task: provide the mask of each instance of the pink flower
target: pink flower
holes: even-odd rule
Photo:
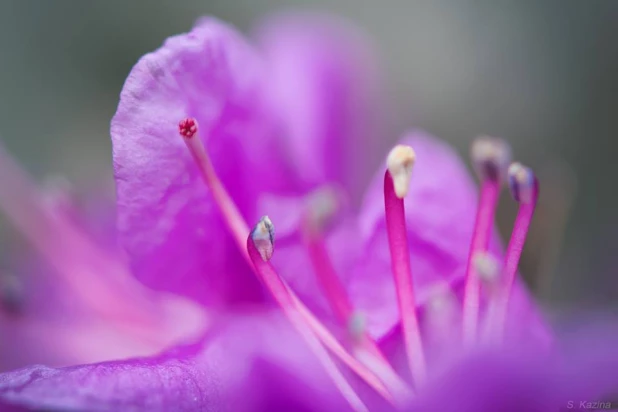
[[[55,367],[130,357],[152,355],[173,344],[196,338],[202,334],[206,319],[203,309],[186,299],[167,293],[152,292],[134,280],[122,254],[113,244],[108,215],[103,217],[105,206],[99,203],[94,219],[89,218],[65,189],[58,187],[38,188],[12,158],[0,146],[0,170],[4,177],[0,185],[0,206],[14,225],[38,252],[37,256],[15,256],[12,271],[0,273],[3,309],[0,313],[0,331],[3,337],[0,343],[0,369],[5,370],[41,362]]]
[[[190,33],[169,38],[162,48],[143,57],[133,69],[125,84],[118,109],[111,126],[117,183],[119,224],[123,244],[130,254],[137,277],[149,286],[181,293],[206,304],[223,304],[230,301],[261,300],[258,284],[234,243],[184,144],[177,136],[177,123],[185,117],[196,117],[218,175],[246,219],[255,222],[265,204],[274,220],[289,220],[291,204],[282,205],[280,197],[296,197],[326,182],[347,183],[346,159],[353,157],[362,162],[359,146],[373,129],[374,80],[367,68],[371,66],[368,54],[357,40],[358,35],[320,18],[310,24],[299,18],[274,21],[264,29],[263,54],[230,27],[213,19],[202,19]]]
[[[0,400],[9,405],[67,410],[403,410],[495,410],[510,400],[535,395],[524,407],[560,407],[573,387],[578,397],[602,396],[610,383],[606,371],[591,371],[589,360],[602,359],[615,366],[617,357],[604,347],[591,356],[560,350],[517,276],[517,266],[538,195],[538,184],[531,170],[510,160],[508,146],[498,139],[477,139],[471,155],[481,181],[479,196],[462,162],[447,145],[419,131],[408,132],[385,159],[360,206],[356,204],[351,164],[361,165],[379,107],[374,64],[355,31],[331,18],[286,16],[270,20],[262,30],[256,47],[227,25],[212,19],[201,20],[190,33],[169,38],[160,49],[143,57],[128,76],[112,126],[120,234],[137,278],[152,289],[183,295],[205,306],[214,321],[194,344],[177,345],[159,355],[60,368],[34,366],[0,375]],[[492,223],[502,184],[506,179],[520,209],[505,256]],[[83,237],[71,245],[83,249],[91,263],[99,257]],[[71,240],[73,227],[55,223],[54,230]],[[126,303],[133,298],[121,284],[116,290],[125,298],[111,303]],[[143,312],[143,305],[159,301],[152,297],[129,306]],[[500,402],[483,391],[494,381]],[[443,402],[454,395],[462,395],[460,406]],[[570,365],[559,356],[572,353],[577,362]],[[70,258],[69,270],[82,261],[52,249]],[[547,374],[538,374],[542,362],[548,367]],[[542,384],[550,395],[537,394]],[[585,386],[595,376],[595,385]]]

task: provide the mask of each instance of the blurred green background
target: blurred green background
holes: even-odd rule
[[[541,204],[524,257],[523,270],[538,294],[556,304],[606,304],[618,301],[618,201],[615,165],[616,135],[618,131],[618,0],[489,1],[395,1],[347,0],[324,1],[294,0],[90,0],[1,0],[0,9],[0,135],[8,148],[37,178],[52,174],[67,176],[78,186],[96,188],[112,198],[111,149],[108,129],[124,79],[139,56],[158,47],[167,36],[188,30],[199,15],[212,14],[248,32],[260,17],[270,12],[300,7],[334,12],[356,23],[374,40],[393,104],[389,114],[389,132],[380,143],[384,153],[404,129],[419,126],[457,146],[466,158],[469,141],[479,133],[506,137],[512,144],[516,157],[538,170],[541,177]],[[505,198],[499,214],[501,233],[508,235],[515,212],[515,205]],[[14,250],[12,233],[2,225],[3,260]],[[378,151],[373,164],[367,166],[367,177],[381,160]]]

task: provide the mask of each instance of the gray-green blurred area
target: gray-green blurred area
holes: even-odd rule
[[[612,304],[618,299],[618,201],[615,169],[618,125],[618,0],[510,1],[395,1],[349,0],[321,1],[297,0],[105,0],[1,0],[0,7],[0,133],[4,143],[36,178],[62,174],[84,189],[107,191],[113,196],[109,126],[124,79],[139,56],[158,47],[167,36],[187,31],[199,16],[212,14],[248,33],[260,18],[271,13],[299,8],[337,13],[362,28],[373,41],[381,62],[390,103],[387,130],[363,180],[380,164],[380,157],[405,129],[418,126],[454,144],[466,158],[469,142],[480,133],[508,138],[517,157],[537,170],[541,178],[541,201],[530,242],[524,253],[523,272],[538,294],[558,304]],[[499,212],[500,230],[507,237],[517,208],[506,196]],[[1,235],[5,258],[14,236]]]

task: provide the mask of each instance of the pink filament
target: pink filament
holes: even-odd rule
[[[518,212],[511,237],[508,246],[505,259],[504,274],[504,279],[505,285],[504,292],[509,296],[515,278],[519,262],[533,216],[535,208],[535,202],[528,204],[521,204]]]
[[[352,356],[308,309],[289,288],[283,279],[280,279],[288,289],[293,301],[296,305],[296,309],[302,315],[304,320],[308,323],[311,329],[327,348],[360,377],[365,380],[368,385],[372,387],[387,400],[392,403],[394,402],[390,392],[403,396],[407,396],[412,393],[404,381],[393,371],[391,367],[381,369],[381,373],[385,378],[382,382],[369,367]],[[383,382],[387,380],[392,386],[387,390]]]
[[[247,249],[246,237],[250,230],[233,201],[221,183],[198,134],[192,137],[183,139],[192,155],[207,186],[211,190],[212,195],[240,250],[250,266],[271,292],[275,301],[281,305],[283,310],[287,312],[293,309],[301,316],[299,317],[327,348],[378,392],[388,400],[392,400],[391,396],[382,383],[370,370],[351,356],[294,293],[276,273],[270,264],[260,266],[261,270],[255,265]],[[255,249],[251,240],[251,246]],[[264,279],[265,275],[270,278]]]
[[[417,386],[423,381],[425,376],[425,363],[421,338],[416,312],[416,306],[414,297],[411,266],[410,261],[406,227],[404,203],[403,199],[398,198],[395,192],[393,179],[389,171],[386,171],[384,181],[384,194],[386,223],[391,257],[391,263],[397,295],[399,310],[401,317],[403,336],[410,370]]]
[[[512,287],[514,283],[520,258],[523,250],[527,235],[532,220],[536,205],[537,194],[535,188],[535,193],[532,202],[528,203],[521,203],[518,212],[512,233],[509,241],[505,258],[504,277],[495,305],[494,314],[495,318],[490,319],[491,323],[490,327],[495,328],[493,338],[500,340],[506,326],[506,316],[508,309]]]
[[[302,314],[297,308],[298,301],[290,294],[290,290],[283,280],[279,276],[276,272],[271,263],[263,260],[252,239],[250,234],[246,242],[248,254],[254,266],[256,272],[275,300],[282,309],[293,325],[303,337],[309,345],[327,371],[329,375],[349,403],[358,410],[367,410],[353,389],[339,370],[321,344],[316,338],[314,334],[302,319]],[[386,389],[380,381],[370,374],[363,376],[364,368],[360,368],[361,376],[369,379],[368,381],[380,394],[389,400],[390,396]]]
[[[315,228],[309,229],[306,222],[304,240],[309,253],[310,259],[319,282],[335,315],[343,325],[347,325],[354,310],[344,287],[336,273],[329,255],[323,236]],[[393,383],[392,387],[406,387],[405,383],[399,378],[373,338],[363,331],[358,341],[354,342],[355,348],[355,353],[368,353],[367,359],[371,358],[371,363],[365,363],[375,372],[380,371],[383,376]],[[397,391],[403,393],[410,390],[406,389]]]
[[[478,321],[480,300],[480,284],[478,276],[474,267],[473,259],[476,253],[485,252],[488,250],[500,189],[500,181],[493,179],[486,179],[482,184],[476,219],[467,266],[465,277],[465,286],[463,306],[463,336],[464,342],[468,344],[474,342],[477,336]]]
[[[311,262],[321,287],[334,313],[342,324],[346,324],[353,313],[353,309],[346,292],[339,278],[336,273],[328,253],[323,237],[317,234],[310,234],[308,232],[305,236],[305,242]]]

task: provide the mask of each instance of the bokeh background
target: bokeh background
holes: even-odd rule
[[[375,43],[389,96],[389,128],[363,178],[371,174],[399,133],[412,126],[423,128],[455,145],[466,158],[468,145],[475,135],[488,134],[509,138],[517,157],[534,167],[541,177],[542,197],[532,236],[524,254],[523,271],[538,295],[557,308],[566,305],[595,306],[618,302],[618,175],[615,171],[618,127],[618,0],[479,1],[267,0],[52,0],[1,0],[0,7],[0,135],[4,143],[32,174],[42,179],[50,175],[65,176],[82,190],[97,190],[102,197],[113,198],[109,126],[125,76],[140,56],[158,47],[167,36],[188,30],[199,15],[212,14],[248,32],[259,18],[270,12],[293,8],[325,10],[341,15],[361,27]],[[0,265],[16,253],[15,234],[0,219]],[[505,198],[498,215],[501,232],[508,236],[516,207]]]

